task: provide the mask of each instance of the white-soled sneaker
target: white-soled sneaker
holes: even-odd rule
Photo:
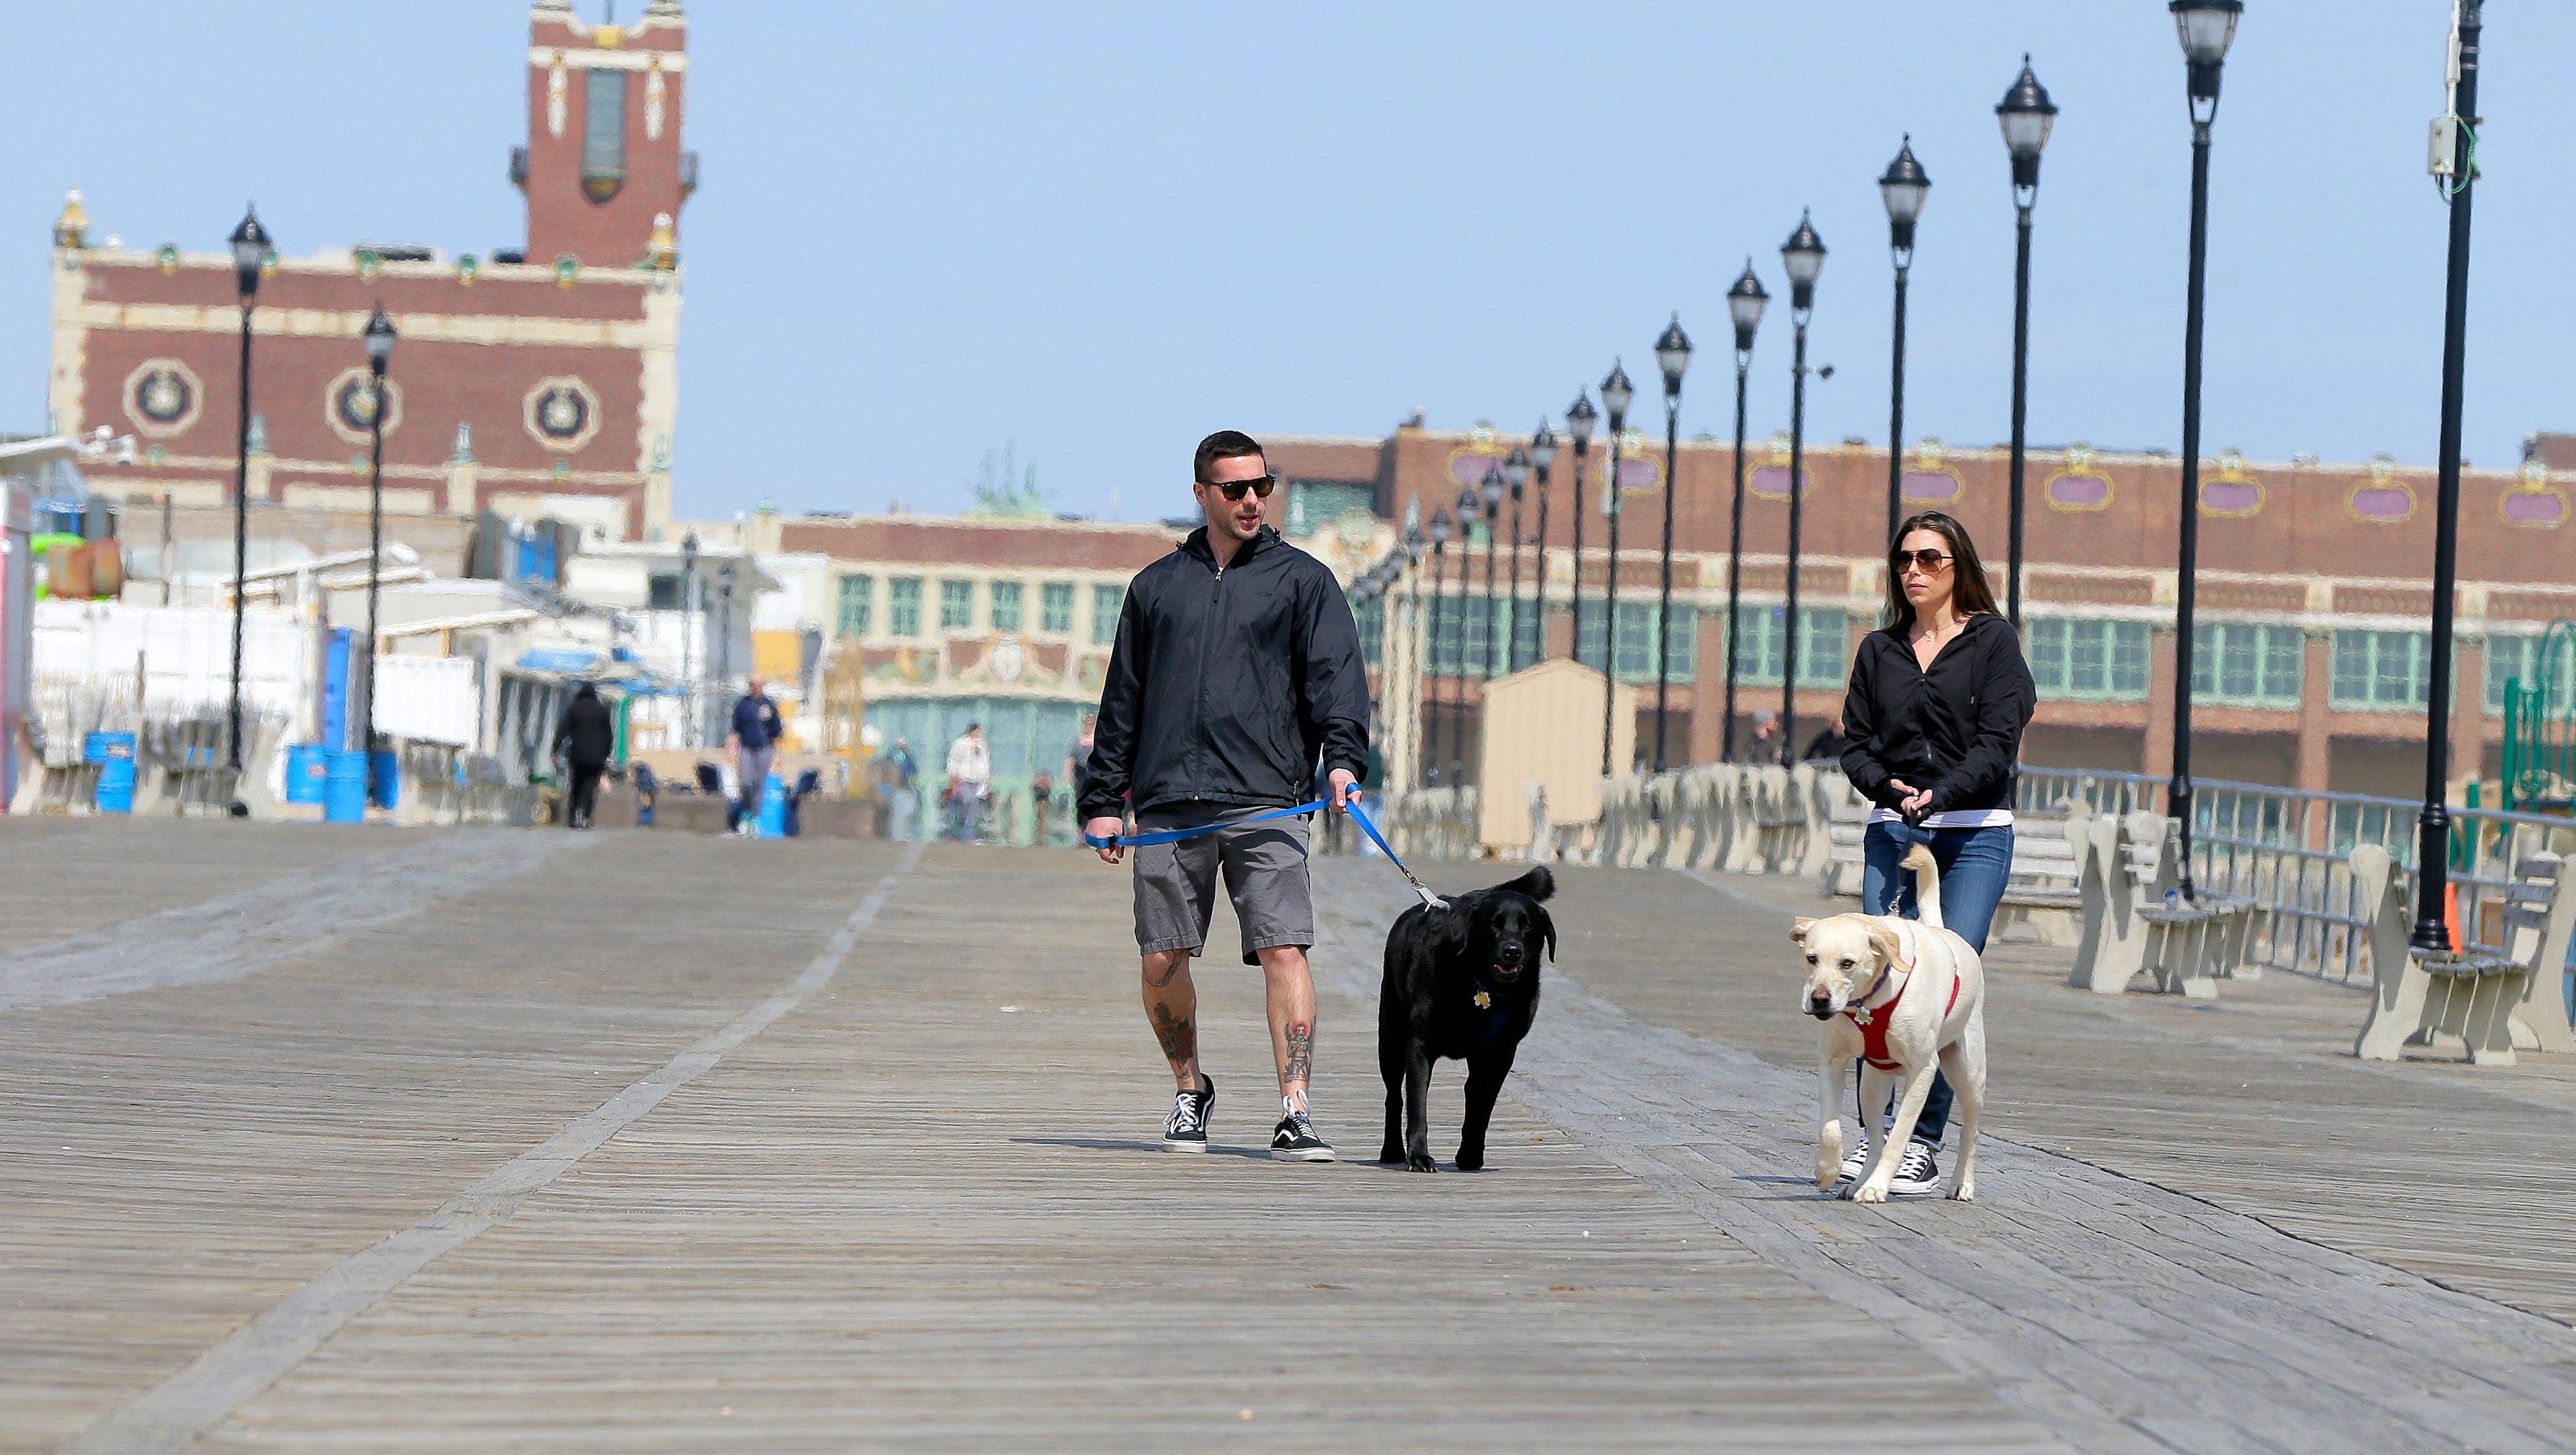
[[[1274,1131],[1270,1154],[1277,1160],[1319,1162],[1332,1162],[1336,1155],[1332,1146],[1315,1133],[1308,1116],[1292,1112],[1280,1121]]]
[[[1856,1181],[1866,1169],[1871,1152],[1871,1142],[1867,1133],[1861,1130],[1850,1143],[1840,1165],[1839,1180],[1846,1183]]]
[[[1195,1091],[1177,1091],[1165,1125],[1162,1146],[1167,1152],[1204,1153],[1208,1146],[1207,1129],[1215,1098],[1214,1082],[1202,1073],[1203,1089]]]
[[[1929,1196],[1940,1191],[1939,1170],[1936,1158],[1936,1150],[1931,1144],[1918,1140],[1909,1140],[1898,1169],[1888,1189],[1890,1195],[1896,1197]]]

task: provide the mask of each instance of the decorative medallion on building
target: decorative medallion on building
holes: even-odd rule
[[[146,361],[128,374],[123,391],[124,410],[139,432],[150,438],[170,438],[186,432],[197,422],[203,401],[202,382],[186,364],[174,359],[161,358]]]
[[[2049,476],[2042,486],[2043,498],[2051,509],[2069,512],[2097,512],[2107,508],[2113,497],[2113,481],[2094,464],[2094,453],[2088,443],[2076,442],[2064,450],[2065,468]]]
[[[600,428],[600,409],[596,393],[578,377],[562,376],[540,380],[525,398],[522,415],[529,434],[547,449],[568,453],[577,451],[587,445]]]
[[[1900,495],[1905,502],[1946,507],[1956,504],[1964,495],[1964,478],[1956,467],[1946,463],[1944,443],[1937,437],[1926,437],[1918,445],[1913,462],[1900,477]]]
[[[2242,518],[2257,515],[2264,504],[2265,492],[2261,482],[2247,472],[2245,456],[2233,448],[2228,448],[2218,457],[2216,478],[2203,481],[2200,487],[2200,509],[2203,516]]]
[[[2543,462],[2535,458],[2524,462],[2519,483],[2505,491],[2499,501],[2499,512],[2506,526],[2518,528],[2551,529],[2565,525],[2571,511],[2566,493],[2550,483],[2550,472]]]
[[[1480,490],[1487,474],[1500,469],[1509,453],[1509,446],[1503,443],[1492,425],[1485,421],[1479,421],[1467,433],[1465,442],[1451,452],[1447,460],[1447,471],[1458,486]]]
[[[2417,508],[2417,499],[2411,487],[2397,477],[2393,456],[2383,453],[2373,457],[2368,478],[2357,482],[2348,490],[2345,501],[2347,512],[2357,522],[2384,525],[2401,524],[2411,519]]]
[[[341,371],[325,386],[326,423],[339,438],[351,444],[368,445],[378,406],[375,381],[365,366],[352,366]],[[385,385],[384,433],[392,435],[402,420],[402,390],[400,384],[389,379]]]
[[[1758,498],[1785,501],[1790,498],[1790,472],[1791,452],[1790,441],[1786,432],[1777,432],[1769,439],[1769,462],[1750,470],[1747,479],[1747,491]],[[1801,463],[1797,485],[1799,494],[1804,495],[1812,491],[1812,474]]]

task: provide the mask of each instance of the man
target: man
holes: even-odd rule
[[[1141,831],[1232,823],[1303,802],[1312,765],[1323,761],[1333,810],[1344,810],[1367,768],[1369,695],[1355,626],[1345,596],[1328,569],[1263,523],[1263,503],[1277,486],[1256,441],[1230,429],[1202,440],[1194,459],[1194,492],[1207,524],[1134,578],[1124,602],[1099,710],[1082,806],[1088,837],[1109,838],[1121,832],[1121,800],[1132,805]],[[1279,1160],[1330,1161],[1335,1153],[1311,1124],[1308,1090],[1315,1038],[1315,998],[1305,953],[1314,938],[1304,819],[1273,819],[1135,851],[1134,904],[1146,1012],[1175,1078],[1176,1092],[1162,1142],[1167,1151],[1204,1152],[1216,1089],[1199,1067],[1195,1026],[1197,999],[1189,961],[1203,949],[1220,867],[1242,932],[1243,962],[1261,965],[1282,1111],[1270,1148]],[[1104,861],[1120,862],[1122,847],[1101,848]]]
[[[1753,734],[1740,752],[1740,762],[1749,765],[1773,764],[1779,761],[1780,738],[1778,713],[1765,711],[1757,714]]]
[[[906,738],[898,737],[891,758],[892,777],[890,837],[896,841],[912,841],[917,835],[919,824],[919,801],[915,783],[918,769]]]
[[[1061,775],[1062,781],[1069,786],[1078,803],[1089,775],[1089,764],[1096,737],[1097,713],[1085,713],[1079,731],[1068,747]]]
[[[975,842],[979,837],[981,809],[989,790],[991,767],[989,749],[980,736],[980,723],[970,723],[951,747],[946,766],[950,802],[955,816],[954,835],[960,842]]]
[[[754,831],[763,791],[783,726],[775,703],[766,696],[764,679],[756,674],[748,678],[746,694],[734,705],[729,743],[734,752],[737,770],[738,794],[734,810],[733,832],[749,834]]]
[[[585,829],[591,827],[599,783],[613,751],[615,736],[613,719],[591,683],[583,682],[563,712],[553,744],[553,753],[566,763],[569,779],[565,820],[568,828]]]

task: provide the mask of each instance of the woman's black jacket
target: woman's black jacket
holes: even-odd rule
[[[1933,793],[1926,813],[2010,808],[2021,737],[2035,710],[2035,688],[2014,628],[2001,616],[1980,612],[1937,654],[1928,672],[1920,668],[1903,629],[1880,629],[1865,636],[1856,654],[1843,716],[1849,744],[1840,759],[1854,788],[1873,804],[1894,809],[1905,795],[1890,787],[1893,779]]]

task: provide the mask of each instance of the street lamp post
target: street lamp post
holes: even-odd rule
[[[1496,594],[1497,563],[1496,559],[1500,520],[1500,508],[1509,484],[1500,466],[1488,468],[1482,485],[1483,511],[1487,526],[1485,549],[1485,601],[1483,609],[1487,639],[1481,675],[1487,681],[1499,674],[1494,669],[1497,656],[1497,628],[1499,624]],[[1479,706],[1481,712],[1482,697],[1480,689]]]
[[[1571,510],[1572,526],[1571,551],[1573,558],[1570,595],[1571,620],[1570,657],[1580,662],[1582,604],[1581,571],[1585,513],[1584,490],[1589,444],[1598,415],[1586,392],[1579,391],[1577,398],[1568,409],[1566,415],[1574,452]]]
[[[1891,541],[1902,518],[1902,459],[1906,312],[1908,280],[1917,221],[1932,183],[1911,151],[1909,133],[1901,143],[1900,151],[1879,182],[1889,220],[1894,278],[1888,495],[1888,528]]]
[[[229,239],[236,270],[237,295],[241,314],[235,522],[235,564],[227,760],[236,788],[231,810],[234,817],[247,816],[247,808],[238,791],[238,781],[244,767],[242,745],[242,677],[245,619],[247,535],[247,476],[251,425],[253,317],[261,275],[272,241],[257,219],[253,205]]]
[[[1667,409],[1667,454],[1660,567],[1661,571],[1655,654],[1658,675],[1654,769],[1658,775],[1666,771],[1672,559],[1678,484],[1678,409],[1682,382],[1692,348],[1675,315],[1655,345]]]
[[[2179,827],[2181,893],[2185,901],[2196,899],[2192,861],[2193,787],[2189,769],[2192,738],[2197,543],[2199,511],[2200,410],[2209,165],[2212,127],[2219,100],[2221,67],[2242,9],[2241,0],[2170,0],[2187,63],[2187,92],[2193,139],[2184,374],[2173,753],[2167,810]]]
[[[1516,445],[1502,467],[1511,502],[1510,565],[1506,644],[1504,658],[1506,674],[1517,671],[1523,666],[1519,645],[1524,626],[1520,605],[1520,551],[1522,544],[1522,503],[1532,461],[1526,450]]]
[[[1747,416],[1747,383],[1753,342],[1768,298],[1748,258],[1744,272],[1728,291],[1727,300],[1735,337],[1736,395],[1732,508],[1731,513],[1724,711],[1723,759],[1731,763],[1735,757],[1739,659],[1741,562],[1746,474],[1744,458]]]
[[[2017,215],[2017,248],[2010,459],[2007,616],[2017,630],[2020,624],[2023,565],[2028,329],[2031,223],[2042,153],[2058,110],[2037,81],[2025,53],[2023,70],[1996,110],[2010,158]]]
[[[1403,565],[1398,569],[1409,585],[1410,606],[1401,623],[1401,639],[1406,645],[1408,678],[1406,704],[1398,722],[1411,724],[1405,740],[1414,759],[1409,779],[1417,787],[1426,786],[1427,759],[1424,748],[1423,695],[1427,687],[1426,652],[1427,643],[1421,606],[1423,573],[1420,569],[1425,538],[1417,513],[1408,518],[1402,539]],[[1391,775],[1397,765],[1389,763]]]
[[[694,645],[697,623],[697,585],[696,570],[700,552],[699,536],[692,530],[685,535],[680,552],[683,565],[680,679],[684,736],[684,746],[698,748],[700,728],[695,671]]]
[[[1805,213],[1800,226],[1782,246],[1783,267],[1792,285],[1793,353],[1793,397],[1789,478],[1789,513],[1785,605],[1780,760],[1783,766],[1794,765],[1794,695],[1800,643],[1798,604],[1803,492],[1803,406],[1807,328],[1811,316],[1814,286],[1826,257],[1826,250]]]
[[[1622,492],[1619,478],[1626,416],[1634,391],[1617,359],[1613,370],[1600,384],[1607,413],[1611,447],[1607,474],[1603,487],[1603,508],[1609,519],[1609,546],[1604,600],[1603,667],[1605,682],[1603,745],[1603,777],[1613,776],[1613,723],[1615,700],[1618,565]]]
[[[1556,435],[1543,418],[1528,448],[1535,471],[1537,507],[1531,637],[1531,660],[1541,661],[1547,658],[1547,615],[1548,611],[1546,557],[1549,499],[1550,470],[1557,448]]]
[[[2482,0],[2460,0],[2452,42],[2453,92],[2445,122],[2456,139],[2449,174],[2442,178],[2449,219],[2431,646],[2427,700],[2426,795],[2420,814],[2417,859],[2418,908],[2410,943],[2416,955],[2429,958],[2451,953],[2446,904],[2450,826],[2446,805],[2449,769],[2451,667],[2462,444],[2462,419],[2472,190],[2476,174],[2477,79],[2481,60]]]
[[[1426,786],[1436,782],[1454,786],[1454,773],[1445,779],[1438,773],[1439,761],[1440,700],[1438,651],[1442,617],[1447,611],[1445,572],[1445,549],[1454,529],[1447,510],[1436,510],[1429,527],[1434,567],[1433,601],[1427,629],[1426,672],[1430,702],[1425,777]],[[1463,621],[1459,621],[1460,654],[1463,661]]]
[[[1451,781],[1458,786],[1464,786],[1464,753],[1468,710],[1466,684],[1468,675],[1470,634],[1467,629],[1467,610],[1473,585],[1472,572],[1473,524],[1484,508],[1477,488],[1463,485],[1455,503],[1461,553],[1459,605],[1459,666],[1453,689],[1456,720],[1452,736]],[[1488,607],[1490,603],[1490,532],[1488,536]],[[1487,620],[1488,648],[1485,662],[1490,665],[1490,616]],[[1489,467],[1487,480],[1496,479]]]
[[[367,766],[368,802],[380,802],[383,785],[377,784],[373,723],[381,543],[383,447],[387,395],[386,374],[397,333],[392,321],[379,301],[364,331],[364,345],[371,377],[372,401],[370,424],[371,443],[370,544],[367,602],[367,633],[363,659],[365,675],[360,741]]]

